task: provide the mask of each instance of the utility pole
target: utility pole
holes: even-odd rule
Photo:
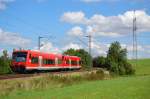
[[[138,47],[137,40],[137,35],[136,31],[137,31],[136,18],[135,11],[134,9],[133,16],[133,59],[137,60],[136,61],[136,65],[137,65],[138,53],[137,52],[138,48],[136,47]]]
[[[89,54],[91,57],[91,59],[90,66],[93,67],[92,60],[91,48],[92,38],[91,34],[90,32],[88,36],[85,37],[88,37],[89,41],[89,45],[88,43],[89,47]]]
[[[89,33],[89,53],[91,56],[91,38],[92,40],[91,36],[92,37]]]
[[[45,38],[40,36],[38,38],[38,48],[40,52],[41,41],[40,43],[41,39],[41,38]]]
[[[45,36],[39,36],[38,39],[38,48],[40,52],[41,42],[42,37],[43,38],[47,38],[48,39],[52,37],[53,36],[47,36],[49,37]]]

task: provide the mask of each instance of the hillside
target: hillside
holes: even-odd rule
[[[23,89],[21,90],[15,90],[10,93],[9,94],[0,96],[0,99],[44,99],[150,99],[150,94],[149,96],[150,89],[149,85],[150,79],[150,59],[139,59],[136,67],[135,62],[136,61],[130,60],[129,62],[133,64],[135,69],[136,69],[136,75],[124,77],[117,77],[109,80],[105,80],[87,81],[82,81],[78,83],[73,84],[64,86],[56,87],[54,87],[58,85],[54,83],[47,84],[49,85],[47,87],[43,89],[39,89],[35,90],[36,89],[30,90]]]
[[[140,59],[137,61],[137,65],[136,66],[136,61],[134,60],[129,60],[129,61],[134,67],[136,71],[136,75],[150,75],[150,59]]]
[[[7,96],[0,96],[0,98],[5,99],[150,99],[150,94],[149,96],[150,89],[149,84],[150,80],[150,76],[149,75],[147,76],[142,76],[120,77],[115,79],[109,80],[101,80],[89,82],[83,82],[79,84],[75,84],[71,86],[68,86],[60,88],[52,88],[50,87],[46,89],[40,90],[31,90],[25,91],[21,90],[15,91],[11,93]]]

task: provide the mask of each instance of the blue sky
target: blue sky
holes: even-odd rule
[[[93,52],[93,56],[98,55],[106,55],[106,51],[107,51],[110,43],[114,41],[119,41],[123,47],[127,48],[129,53],[128,55],[131,59],[132,55],[132,29],[131,31],[132,25],[132,14],[133,10],[136,10],[137,19],[138,35],[138,56],[141,58],[145,58],[150,57],[150,13],[150,0],[0,0],[0,51],[7,49],[11,53],[12,49],[22,47],[26,49],[32,49],[37,50],[38,36],[50,37],[48,38],[42,39],[42,43],[41,50],[60,53],[64,50],[71,48],[76,48],[74,49],[83,48],[88,51],[86,43],[88,44],[88,40],[84,37],[90,33],[93,37],[92,48]],[[80,41],[81,39],[84,43]]]

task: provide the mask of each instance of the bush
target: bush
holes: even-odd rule
[[[106,58],[101,56],[97,57],[93,59],[93,63],[94,67],[98,67],[105,68],[111,72],[112,72],[118,75],[123,75],[128,74],[126,75],[133,74],[134,74],[135,71],[130,63],[127,62],[127,51],[126,49],[122,49],[119,42],[114,42],[114,44],[113,42],[109,48],[107,55],[107,57]]]
[[[3,59],[0,58],[0,74],[6,74],[10,72],[9,67],[9,61],[5,61],[7,60],[4,61]]]
[[[106,68],[106,66],[105,63],[106,65],[105,60],[106,60],[105,57],[101,56],[97,56],[99,57],[95,57],[93,60],[93,67],[97,67]]]
[[[6,49],[5,51],[4,49],[3,54],[0,58],[0,74],[7,74],[12,72],[10,67],[11,61],[8,57]]]
[[[125,70],[126,74],[129,74],[130,75],[135,73],[135,70],[130,63],[126,63],[125,66],[125,68],[126,72]]]
[[[124,64],[120,63],[119,66],[119,75],[125,75],[126,74],[126,70],[124,66]]]

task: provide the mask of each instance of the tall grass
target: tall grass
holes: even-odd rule
[[[145,76],[145,75],[143,76],[138,76],[122,77],[118,77],[114,79],[108,80],[101,80],[91,81],[91,78],[90,81],[86,81],[82,83],[82,82],[83,81],[77,82],[81,84],[74,84],[70,86],[66,85],[65,86],[65,87],[62,86],[58,87],[60,86],[55,87],[55,88],[50,85],[48,88],[44,89],[28,90],[29,91],[23,90],[18,90],[11,93],[6,96],[0,96],[0,99],[150,99],[150,93],[149,95],[150,89],[149,85],[150,79],[150,75]],[[64,78],[63,80],[58,79],[63,82],[64,82]],[[67,81],[69,81],[65,79],[65,83]],[[55,79],[54,77],[53,79]]]
[[[4,96],[9,95],[12,91],[23,90],[27,90],[25,91],[32,90],[41,90],[49,88],[54,89],[54,88],[58,88],[71,85],[77,83],[75,84],[80,83],[81,83],[85,81],[88,81],[97,80],[109,78],[109,76],[104,74],[103,70],[99,70],[95,72],[88,72],[83,74],[77,75],[79,74],[69,75],[52,75],[48,74],[44,76],[31,78],[25,78],[21,79],[11,80],[0,81],[0,95]]]

